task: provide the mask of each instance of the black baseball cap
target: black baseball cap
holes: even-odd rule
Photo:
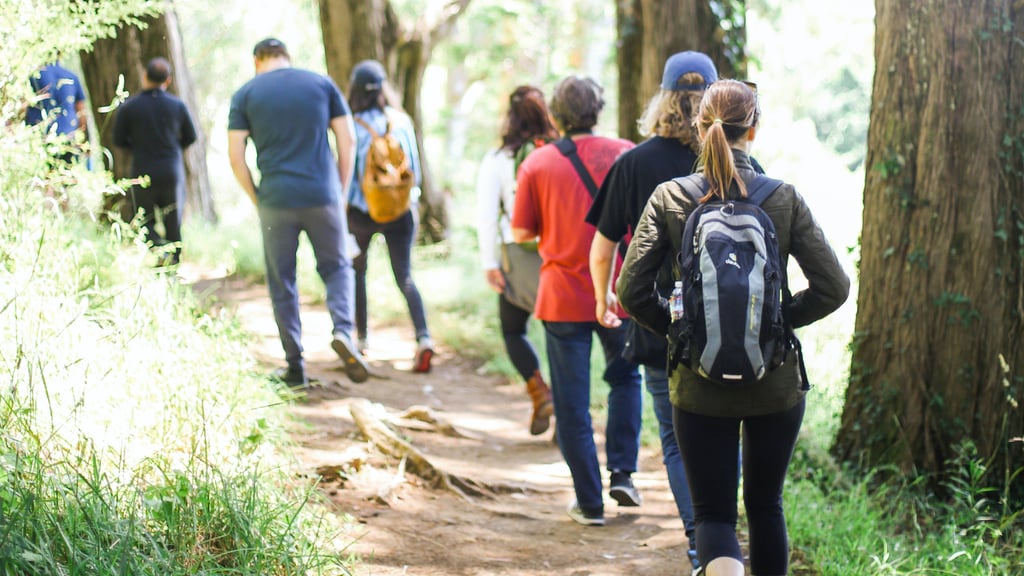
[[[253,51],[253,55],[257,57],[263,57],[279,55],[289,56],[287,48],[283,42],[276,38],[268,37],[255,44]]]

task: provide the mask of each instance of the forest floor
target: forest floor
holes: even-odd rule
[[[569,472],[549,432],[531,437],[526,429],[531,407],[522,384],[482,372],[480,361],[466,358],[440,341],[431,373],[411,373],[415,345],[410,325],[372,326],[367,357],[372,373],[367,383],[351,383],[330,346],[331,324],[324,305],[302,305],[302,316],[308,373],[321,381],[301,394],[290,407],[298,423],[292,432],[301,466],[338,511],[353,518],[348,551],[360,559],[353,572],[359,576],[608,575],[685,576],[692,573],[686,558],[687,542],[675,509],[657,446],[643,447],[634,480],[643,497],[642,507],[620,507],[605,494],[605,527],[584,527],[573,522],[564,512],[573,495]],[[252,338],[250,350],[268,373],[282,363],[280,344],[265,287],[227,278],[198,281],[197,292],[215,297],[238,317]],[[368,407],[416,451],[404,462],[367,441],[353,416],[355,406]],[[452,489],[413,473],[417,454],[466,489]],[[440,426],[399,416],[416,407],[439,421]],[[603,423],[595,422],[599,453],[603,462]]]

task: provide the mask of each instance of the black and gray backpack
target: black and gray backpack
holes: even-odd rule
[[[788,295],[785,266],[781,262],[774,224],[760,206],[783,182],[760,175],[748,184],[748,197],[743,199],[699,201],[707,194],[708,183],[700,173],[675,180],[697,205],[687,218],[678,259],[683,298],[683,318],[673,321],[670,330],[670,368],[683,364],[704,378],[726,384],[750,383],[758,381],[783,362],[790,340],[783,312],[784,294]]]

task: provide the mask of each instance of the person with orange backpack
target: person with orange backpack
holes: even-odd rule
[[[351,72],[348,90],[348,100],[352,109],[356,133],[356,167],[349,190],[347,215],[349,229],[356,241],[360,252],[353,259],[355,274],[355,310],[357,346],[362,353],[368,349],[368,297],[366,284],[367,252],[374,234],[382,233],[387,245],[394,278],[406,301],[415,331],[417,347],[412,368],[414,372],[423,373],[430,371],[434,349],[421,296],[411,274],[411,256],[419,221],[417,202],[421,177],[418,149],[412,119],[397,106],[397,101],[388,85],[385,69],[379,61],[365,60],[357,64]]]
[[[558,132],[539,88],[527,84],[516,88],[509,97],[508,109],[502,129],[501,146],[487,152],[480,164],[477,182],[478,217],[477,230],[481,263],[488,284],[498,295],[498,314],[505,346],[513,365],[524,381],[533,405],[529,428],[530,435],[539,435],[548,430],[554,409],[550,390],[541,373],[538,354],[527,337],[528,322],[533,310],[539,278],[540,257],[535,245],[525,246],[513,242],[510,224],[515,201],[516,175],[520,164],[533,150],[558,138]]]

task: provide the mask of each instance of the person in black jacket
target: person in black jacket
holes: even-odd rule
[[[783,364],[757,382],[726,385],[705,379],[684,365],[670,366],[670,395],[674,408],[675,433],[684,463],[694,505],[698,556],[707,576],[743,576],[743,556],[736,536],[739,444],[742,429],[744,503],[749,527],[751,574],[766,575],[788,574],[788,539],[782,505],[783,483],[804,414],[806,388],[796,349],[790,349]],[[667,335],[671,319],[667,303],[655,290],[655,282],[666,261],[673,261],[680,252],[685,221],[696,206],[676,180],[659,184],[648,202],[631,242],[617,287],[618,301],[633,319],[659,335]],[[760,205],[774,223],[782,266],[792,254],[808,282],[807,288],[794,294],[785,313],[793,329],[818,321],[840,307],[849,295],[850,281],[802,197],[785,182]],[[700,200],[740,198],[757,175],[746,152],[755,134],[760,111],[756,93],[741,81],[717,81],[706,90],[698,111],[696,124],[701,138],[701,176],[690,176],[707,185],[708,195]]]
[[[161,261],[165,264],[177,264],[181,251],[181,215],[185,200],[185,172],[183,160],[183,150],[196,141],[197,135],[190,113],[182,100],[165,92],[171,81],[171,65],[165,58],[154,58],[147,63],[142,91],[129,99],[119,108],[115,119],[114,144],[128,150],[132,153],[131,177],[149,176],[148,187],[133,186],[130,195],[134,215],[141,211],[147,241],[156,246],[168,244],[173,247]],[[164,232],[162,237],[156,229],[156,212],[161,214]]]

